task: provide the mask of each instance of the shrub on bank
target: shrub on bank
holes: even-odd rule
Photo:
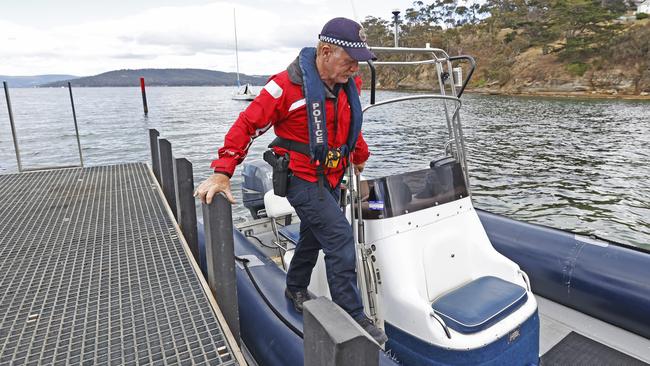
[[[589,65],[585,63],[579,62],[573,62],[567,65],[567,70],[571,75],[576,76],[582,77],[589,68]]]

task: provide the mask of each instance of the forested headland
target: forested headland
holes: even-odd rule
[[[451,0],[437,0],[433,2],[417,1],[401,17],[399,25],[399,45],[403,47],[424,47],[426,43],[445,50],[451,55],[470,55],[475,57],[478,66],[470,86],[475,91],[505,94],[628,96],[644,97],[650,95],[650,21],[647,14],[636,11],[641,2],[636,0],[497,0],[460,2]],[[400,69],[391,66],[378,68],[380,87],[388,89],[431,89],[431,78],[426,77],[436,71],[429,65],[419,65],[416,70]],[[370,45],[392,47],[394,43],[394,21],[368,16],[363,22]]]

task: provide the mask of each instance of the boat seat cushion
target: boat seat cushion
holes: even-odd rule
[[[289,225],[279,228],[278,233],[295,245],[298,243],[300,231],[300,223],[297,223]]]
[[[491,326],[515,311],[526,302],[527,298],[526,290],[520,286],[493,276],[485,276],[474,280],[436,299],[432,304],[433,311],[442,318],[448,327],[465,334],[476,333]]]

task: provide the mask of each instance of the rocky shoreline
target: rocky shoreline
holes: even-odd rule
[[[637,94],[625,94],[619,93],[615,90],[611,91],[573,91],[541,89],[521,89],[517,91],[505,91],[500,89],[482,88],[468,88],[465,92],[474,94],[493,95],[522,96],[544,97],[561,98],[605,99],[643,100],[650,101],[650,93],[644,92]]]

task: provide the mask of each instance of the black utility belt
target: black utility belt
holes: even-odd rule
[[[264,153],[264,160],[272,166],[273,170],[273,188],[275,194],[282,197],[286,196],[288,184],[288,179],[290,171],[288,168],[289,164],[289,154],[277,155],[273,150],[269,150]],[[322,199],[322,189],[324,186],[325,177],[324,168],[337,168],[345,158],[341,148],[337,148],[328,150],[324,164],[317,164],[317,169],[318,183],[321,188],[320,198]],[[269,148],[278,147],[282,148],[286,150],[300,153],[309,157],[311,155],[310,151],[309,144],[294,141],[286,139],[277,136],[268,146]]]
[[[268,146],[269,148],[278,147],[291,151],[300,153],[309,157],[311,155],[310,151],[309,144],[299,142],[287,139],[280,137],[276,137]],[[345,157],[342,152],[342,147],[337,147],[339,148],[329,149],[326,156],[324,167],[331,168],[337,168],[341,162]]]

